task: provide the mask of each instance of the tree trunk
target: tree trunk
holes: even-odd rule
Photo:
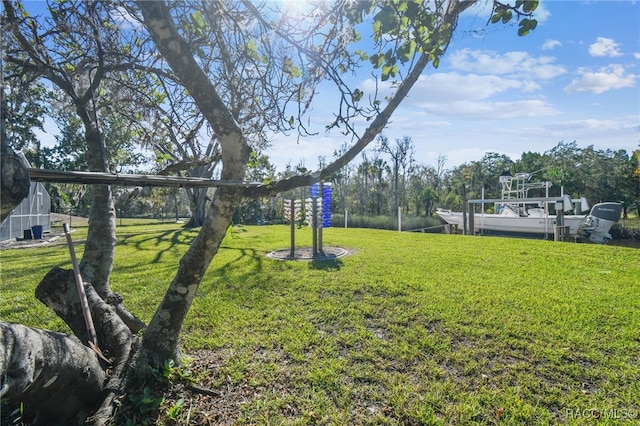
[[[115,256],[116,236],[116,219],[115,206],[110,185],[93,185],[87,239],[82,259],[79,266],[83,280],[89,282],[103,300],[112,303],[120,317],[134,333],[138,331],[144,327],[144,323],[127,310],[122,302],[122,298],[111,290],[109,282]],[[93,120],[87,103],[79,102],[76,109],[83,123],[85,130],[85,139],[88,147],[86,157],[91,171],[109,172],[105,143],[98,128],[98,123]]]
[[[25,166],[19,157],[8,145],[6,138],[2,138],[0,151],[0,174],[0,223],[11,213],[29,193],[30,181],[28,173]]]
[[[103,388],[105,374],[95,352],[82,344],[78,338],[59,333],[31,328],[18,324],[0,323],[0,345],[3,356],[0,360],[0,379],[2,400],[10,402],[23,402],[35,410],[39,419],[48,420],[69,420],[74,418],[78,412],[92,410]]]
[[[144,333],[142,339],[142,345],[157,362],[161,362],[167,359],[173,359],[179,363],[178,340],[179,334],[182,324],[191,305],[197,289],[211,261],[217,252],[231,222],[233,215],[241,200],[239,190],[231,188],[219,188],[216,192],[206,219],[199,233],[180,262],[180,266],[156,313]]]
[[[207,196],[208,188],[194,188],[186,190],[190,202],[191,216],[189,222],[184,226],[187,228],[193,228],[202,226],[205,220],[206,214],[206,209],[208,198]]]
[[[89,225],[87,239],[83,256],[79,266],[84,280],[90,282],[103,298],[107,298],[111,293],[109,285],[109,280],[115,254],[116,234],[116,219],[114,203],[110,186],[106,185],[93,185],[91,205],[89,216]],[[85,128],[85,138],[87,145],[86,159],[91,171],[108,172],[108,166],[104,143],[96,124],[93,120],[86,104],[76,108]]]
[[[116,233],[116,219],[114,203],[110,186],[106,185],[93,185],[87,239],[84,252],[79,266],[84,280],[92,283],[100,295],[105,298],[111,294],[109,281],[115,255]]]
[[[105,423],[111,414],[111,403],[115,397],[126,391],[127,387],[136,377],[127,369],[131,352],[135,338],[130,328],[118,315],[118,299],[111,304],[104,301],[90,284],[85,283],[85,289],[98,340],[98,347],[91,348],[73,272],[54,267],[36,288],[36,297],[46,305],[54,310],[58,316],[64,320],[76,336],[70,336],[60,333],[45,331],[14,324],[0,323],[0,348],[6,355],[0,362],[1,393],[3,400],[11,402],[23,402],[32,406],[42,419],[70,420],[79,413],[91,413],[102,402],[103,406],[108,405],[108,410],[102,410],[102,414],[94,417],[95,423]],[[105,372],[109,368],[109,375]]]

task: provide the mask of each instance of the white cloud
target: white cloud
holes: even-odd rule
[[[545,22],[551,15],[550,11],[546,8],[546,0],[540,0],[539,4],[535,11],[533,13],[533,17],[537,20],[539,24]]]
[[[266,150],[266,154],[269,155],[270,159],[277,167],[279,171],[284,169],[288,163],[295,167],[301,163],[309,169],[316,170],[318,165],[318,157],[325,156],[329,159],[332,157],[334,150],[339,149],[341,144],[345,141],[344,137],[337,136],[333,137],[324,134],[313,137],[297,139],[295,136],[288,137],[282,134],[274,134],[271,141],[272,143],[271,147]]]
[[[363,80],[358,87],[360,89],[365,93],[365,96],[372,96],[377,91],[378,96],[379,100],[392,95],[397,90],[389,80],[385,81],[377,81],[372,78],[368,78]]]
[[[640,60],[640,52],[636,52],[635,54],[634,52],[634,57],[639,60]]]
[[[614,57],[622,55],[619,49],[619,45],[612,39],[602,37],[598,37],[596,42],[589,46],[589,52],[592,56],[599,57],[606,56],[610,57]]]
[[[597,71],[593,72],[585,68],[578,69],[579,77],[574,80],[563,90],[568,93],[577,92],[590,92],[596,94],[600,94],[610,90],[620,89],[635,86],[636,75],[631,74],[627,74],[623,66],[619,64],[612,64]]]
[[[637,148],[637,141],[640,134],[640,130],[638,127],[637,115],[629,115],[627,116],[621,116],[608,119],[588,118],[576,120],[562,121],[545,125],[545,129],[548,140],[562,140],[569,141],[574,140],[578,141],[579,145],[584,147],[592,145],[597,149],[623,149],[630,153]]]
[[[580,134],[588,134],[593,132],[597,132],[600,134],[612,134],[616,133],[623,134],[628,134],[637,133],[639,129],[637,123],[633,117],[619,117],[614,119],[589,119],[575,120],[557,123],[547,127],[551,130],[563,130],[570,129]]]
[[[559,112],[546,102],[541,100],[528,100],[504,102],[480,102],[468,100],[462,100],[444,104],[436,102],[430,103],[428,101],[415,106],[433,115],[459,117],[470,119],[496,120],[529,117],[552,116]]]
[[[142,27],[142,23],[125,8],[121,6],[117,6],[112,12],[112,17],[119,26],[121,30],[129,30],[137,28]]]
[[[544,50],[552,50],[557,47],[561,46],[562,44],[560,41],[552,39],[546,39],[542,46],[543,51]]]
[[[509,75],[518,75],[520,79],[524,73],[531,78],[548,79],[567,73],[566,69],[562,66],[554,65],[555,57],[543,56],[535,57],[524,51],[513,51],[502,54],[492,51],[463,49],[450,54],[449,58],[452,68],[459,70],[486,74]]]
[[[447,120],[442,119],[436,120],[429,114],[425,110],[413,108],[405,108],[399,110],[397,114],[393,115],[390,121],[390,126],[405,128],[420,128],[421,131],[428,131],[436,129],[440,129],[448,127],[452,125],[452,122]]]
[[[442,155],[446,158],[445,167],[447,169],[455,167],[468,162],[481,159],[486,153],[492,151],[491,149],[486,149],[475,147],[438,151],[430,151],[424,156],[432,161],[427,162],[434,165],[436,165],[438,156]]]
[[[455,72],[449,73],[440,73],[427,76],[421,76],[414,87],[410,96],[406,102],[413,105],[425,102],[447,103],[458,101],[484,100],[503,92],[514,90],[529,92],[538,89],[537,84],[518,79],[511,79],[493,75],[462,74]]]
[[[463,11],[463,15],[475,16],[479,16],[485,19],[489,18],[493,8],[493,3],[488,1],[481,1],[476,3],[464,12]]]
[[[49,117],[45,117],[43,125],[43,130],[33,126],[32,130],[37,137],[42,146],[50,148],[55,146],[57,142],[56,136],[60,135],[60,130],[54,120]]]

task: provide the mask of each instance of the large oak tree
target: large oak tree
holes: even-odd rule
[[[203,277],[222,242],[236,209],[244,199],[267,196],[327,179],[352,160],[377,137],[430,62],[436,66],[446,50],[460,14],[476,1],[341,1],[313,4],[295,11],[280,8],[288,3],[216,2],[211,1],[112,3],[51,3],[53,25],[45,34],[20,5],[6,0],[3,26],[11,30],[11,45],[16,47],[10,60],[64,90],[84,124],[92,171],[107,171],[106,155],[97,124],[94,97],[97,89],[109,90],[130,84],[130,77],[117,79],[118,73],[135,70],[139,76],[168,75],[186,91],[219,144],[221,180],[243,181],[257,136],[289,132],[311,137],[315,134],[308,120],[317,90],[329,87],[338,94],[327,128],[350,136],[352,143],[333,162],[318,170],[258,186],[225,186],[215,189],[201,229],[181,261],[152,320],[138,333],[140,324],[125,313],[121,301],[108,287],[115,246],[115,222],[110,188],[106,184],[96,187],[91,213],[89,235],[81,264],[82,279],[97,333],[96,348],[86,327],[71,270],[54,269],[42,280],[35,294],[68,324],[75,336],[35,329],[15,324],[0,323],[0,344],[6,356],[0,361],[2,399],[25,402],[43,415],[63,419],[88,411],[94,424],[108,424],[116,398],[149,378],[150,371],[169,359],[180,363],[180,331]],[[514,7],[494,2],[493,22],[519,19],[521,35],[536,25],[530,17],[538,2],[517,0]],[[380,81],[392,83],[393,93],[383,99],[354,86],[346,76],[361,66],[369,68]],[[153,43],[157,57],[130,54],[133,49]],[[78,56],[58,54],[61,47],[78,48]],[[357,47],[364,34],[372,40]],[[113,79],[115,86],[101,84],[104,79]]]

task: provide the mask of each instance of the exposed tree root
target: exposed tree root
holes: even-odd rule
[[[0,363],[2,399],[11,402],[23,402],[33,407],[41,418],[66,420],[73,418],[78,412],[91,410],[102,391],[106,376],[104,369],[94,351],[84,345],[78,338],[60,333],[31,328],[18,324],[0,323],[0,349],[3,354]]]
[[[98,340],[97,351],[91,348],[72,271],[54,268],[45,277],[36,289],[36,297],[53,310],[67,323],[76,336],[40,330],[16,324],[0,323],[0,348],[5,355],[0,361],[0,394],[4,401],[23,402],[33,407],[39,415],[49,419],[66,420],[80,412],[88,413],[99,407],[91,420],[96,424],[107,424],[113,413],[113,404],[116,398],[126,392],[129,377],[134,377],[127,367],[135,338],[129,325],[122,320],[116,306],[122,303],[109,304],[100,297],[90,284],[85,283],[85,290],[92,315],[96,320],[95,327]],[[101,360],[102,355],[107,358],[107,362]]]

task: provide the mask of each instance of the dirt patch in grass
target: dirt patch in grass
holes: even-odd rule
[[[52,227],[62,227],[65,222],[71,226],[69,227],[78,226],[88,226],[88,218],[57,213],[50,213],[50,222]]]
[[[164,395],[165,400],[155,420],[155,424],[207,425],[228,425],[237,424],[239,420],[248,414],[244,413],[252,403],[268,394],[284,396],[290,393],[289,368],[286,355],[276,350],[261,349],[253,353],[244,368],[246,376],[238,380],[229,369],[229,365],[237,355],[226,348],[211,350],[202,348],[189,353],[187,367],[193,380],[181,380],[170,387]],[[254,363],[271,363],[274,367],[269,378],[261,377],[251,377]],[[281,415],[295,417],[300,414],[294,405],[289,403],[267,409],[279,411]],[[183,407],[172,420],[168,415],[172,408],[176,406],[180,400],[184,400]]]
[[[295,249],[292,257],[291,250],[287,249],[276,250],[267,254],[268,257],[278,260],[292,260],[325,261],[331,261],[348,255],[352,252],[348,250],[340,247],[325,247],[314,255],[312,247],[301,247]]]
[[[56,244],[58,245],[67,244],[62,229],[53,229],[44,233],[41,239],[12,239],[4,241],[0,243],[0,249],[15,249],[28,248],[47,247]]]

